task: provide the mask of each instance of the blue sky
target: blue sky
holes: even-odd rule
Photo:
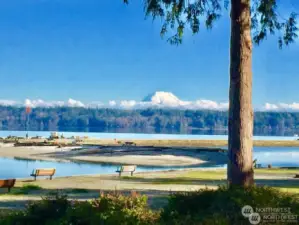
[[[183,45],[177,47],[169,45],[166,41],[161,39],[159,34],[161,25],[159,21],[154,22],[150,19],[145,20],[141,1],[133,0],[129,6],[124,5],[121,0],[12,0],[0,2],[0,76],[1,80],[0,99],[8,99],[22,101],[26,98],[32,99],[57,100],[77,99],[81,101],[140,100],[150,93],[157,91],[165,91],[173,93],[183,100],[207,99],[219,102],[228,101],[229,41],[229,22],[227,14],[217,23],[213,30],[207,32],[203,26],[201,32],[197,35],[186,34]],[[298,62],[299,48],[299,42],[280,51],[275,38],[270,38],[259,47],[254,47],[253,60],[253,101],[256,106],[261,105],[267,102],[274,103],[282,102],[286,103],[299,102],[299,66]],[[281,8],[282,12],[289,11],[289,6]],[[299,10],[299,4],[293,1],[293,6]]]

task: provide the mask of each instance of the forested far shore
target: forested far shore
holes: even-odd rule
[[[134,132],[142,132],[146,131],[158,133],[188,133],[211,134],[226,134],[227,130],[228,116],[228,111],[198,110],[160,109],[138,109],[134,110],[114,109],[73,108],[69,107],[43,108],[32,108],[29,114],[24,108],[18,107],[10,107],[0,106],[0,130],[33,130],[48,131],[52,130],[79,131],[103,131],[126,130]],[[255,112],[254,117],[254,133],[258,135],[291,135],[299,133],[299,112]]]

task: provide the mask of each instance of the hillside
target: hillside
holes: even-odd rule
[[[50,130],[73,131],[103,131],[130,132],[183,133],[216,134],[225,134],[227,129],[227,111],[198,110],[160,109],[133,109],[129,110],[121,109],[95,108],[69,107],[33,108],[28,115],[24,107],[12,107],[0,106],[0,130]],[[292,135],[299,132],[299,113],[293,112],[255,112],[254,131],[256,135]]]

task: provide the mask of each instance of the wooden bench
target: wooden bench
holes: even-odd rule
[[[123,146],[136,146],[136,143],[127,141],[128,142],[124,142]]]
[[[33,173],[29,175],[32,176],[35,178],[36,181],[37,176],[50,176],[50,180],[52,180],[52,176],[55,174],[56,170],[57,169],[51,168],[47,169],[36,169],[31,172]]]
[[[132,173],[131,174],[132,177],[134,172],[135,172],[136,168],[136,167],[135,165],[132,165],[128,166],[122,166],[115,171],[119,173],[119,176],[121,176],[121,173],[128,172]]]
[[[16,179],[8,179],[4,180],[0,180],[0,188],[8,188],[8,192],[10,192],[10,190],[13,186],[14,187]]]

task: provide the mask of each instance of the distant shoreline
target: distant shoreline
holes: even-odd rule
[[[219,139],[168,139],[168,136],[162,136],[158,139],[149,137],[148,139],[137,138],[132,135],[132,139],[128,137],[131,135],[125,136],[120,135],[119,138],[113,138],[108,135],[103,135],[103,137],[94,137],[86,135],[87,136],[78,136],[70,138],[60,138],[50,141],[45,138],[38,138],[20,139],[19,143],[25,143],[35,145],[42,145],[48,143],[54,143],[63,145],[64,143],[69,146],[76,147],[73,145],[85,145],[114,146],[122,146],[126,142],[131,142],[135,145],[139,147],[153,147],[160,148],[158,147],[166,148],[164,147],[197,148],[214,148],[210,150],[213,150],[227,148],[228,142],[227,140]],[[284,139],[278,140],[253,140],[253,147],[299,147],[299,141],[296,136],[293,140]],[[80,140],[78,143],[72,143],[76,140]],[[0,142],[2,142],[6,139],[1,138]],[[11,139],[13,143],[15,143],[14,139]]]
[[[207,148],[221,148],[226,147],[228,143],[227,140],[171,140],[137,140],[131,139],[123,140],[123,139],[118,141],[124,142],[128,141],[133,142],[138,146],[143,146],[166,147],[186,147]],[[256,147],[299,147],[299,140],[281,140],[277,141],[273,140],[254,140],[252,144]],[[83,141],[83,144],[88,145],[102,145],[107,146],[112,145],[117,145],[113,139],[102,139],[90,138]]]
[[[29,137],[37,136],[48,137],[52,132],[56,132],[62,134],[66,137],[77,136],[88,136],[91,138],[113,139],[115,138],[119,139],[123,139],[154,140],[164,139],[177,140],[216,140],[226,140],[228,136],[226,133],[162,133],[132,132],[122,132],[86,131],[80,131],[76,130],[72,131],[68,130],[48,130],[50,131],[31,130],[27,131],[23,130],[0,130],[0,137],[4,138],[10,135],[15,136],[25,137],[27,132],[29,135]],[[299,137],[294,135],[277,135],[279,136],[272,135],[261,134],[255,135],[253,137],[254,140],[284,140],[293,141],[299,139]]]

